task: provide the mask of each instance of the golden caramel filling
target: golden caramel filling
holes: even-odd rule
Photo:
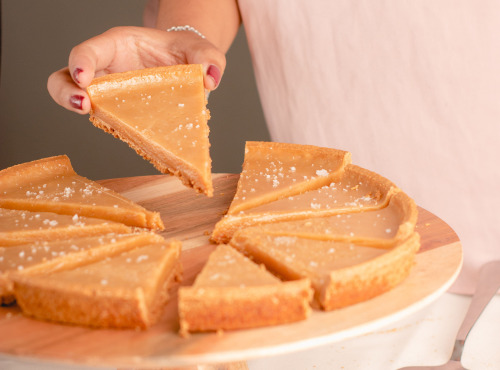
[[[282,211],[305,211],[362,208],[377,206],[385,202],[385,197],[380,198],[380,194],[373,194],[373,187],[358,181],[351,181],[351,179],[345,179],[344,181],[334,182],[327,186],[322,187],[316,190],[312,190],[302,194],[281,199],[274,202],[259,206],[246,211],[248,213],[260,213]]]
[[[331,241],[323,241],[313,240],[291,236],[276,236],[264,234],[258,234],[258,238],[250,240],[252,250],[259,250],[269,257],[265,262],[272,265],[274,260],[285,265],[290,270],[295,271],[298,275],[306,277],[316,277],[326,275],[335,270],[350,267],[372,259],[387,252],[383,249],[360,246],[354,244]]]
[[[207,159],[208,153],[208,129],[207,122],[209,115],[206,105],[202,80],[201,70],[186,68],[169,73],[167,82],[162,74],[143,76],[122,81],[118,85],[112,82],[103,82],[91,88],[92,96],[92,102],[102,110],[111,113],[132,130],[169,151],[176,156],[181,158],[198,168],[205,168],[210,163]]]
[[[398,207],[390,204],[389,206],[381,209],[349,214],[341,214],[333,216],[313,218],[306,220],[293,221],[262,225],[261,230],[265,232],[282,235],[311,236],[320,239],[327,239],[342,236],[346,238],[363,237],[382,239],[391,239],[395,237],[402,222],[402,215]]]
[[[231,287],[259,286],[273,284],[279,284],[280,280],[273,276],[262,267],[254,263],[231,247],[224,245],[220,245],[210,256],[206,265],[196,279],[194,286],[199,287],[222,287],[226,286]]]
[[[106,221],[98,219],[85,217],[76,215],[72,216],[63,215],[47,212],[34,212],[4,209],[0,208],[0,233],[9,233],[38,230],[44,230],[56,228],[71,227],[83,227],[89,225],[94,225],[106,223]]]
[[[333,176],[339,175],[348,157],[347,152],[332,150],[329,156],[325,155],[326,149],[317,147],[318,154],[313,150],[307,151],[300,147],[289,144],[249,142],[246,147],[245,160],[239,182],[237,192],[232,202],[229,214],[237,212],[241,210],[259,205],[258,201],[259,197],[263,202],[272,201],[281,197],[302,192],[310,187],[316,188],[330,182]]]
[[[0,274],[7,271],[22,271],[41,262],[45,262],[72,254],[77,252],[86,251],[97,246],[112,244],[131,236],[127,234],[115,234],[113,233],[100,236],[77,238],[65,240],[46,242],[48,241],[42,241],[14,246],[0,247]]]
[[[75,203],[89,205],[95,205],[118,208],[125,204],[129,208],[133,208],[142,209],[142,208],[116,195],[100,185],[76,174],[74,175],[59,175],[49,180],[37,180],[23,184],[14,189],[5,192],[3,198],[18,199],[22,199],[30,201],[34,203],[43,202],[52,202]]]
[[[132,292],[136,289],[142,289],[146,292],[155,291],[158,276],[162,272],[158,270],[158,261],[163,258],[169,245],[165,244],[153,244],[143,247],[137,248],[131,251],[125,252],[117,256],[70,270],[57,272],[42,276],[37,277],[37,282],[51,284],[63,284],[67,286],[84,286],[89,289],[103,290],[111,293],[119,291],[127,291]],[[172,265],[176,258],[176,253],[171,253]]]

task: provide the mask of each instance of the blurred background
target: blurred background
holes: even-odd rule
[[[0,169],[24,162],[55,155],[68,154],[76,171],[83,176],[96,180],[110,178],[158,174],[155,168],[139,156],[125,144],[93,126],[88,119],[88,115],[83,116],[67,111],[53,102],[47,91],[46,82],[50,74],[66,65],[71,47],[114,26],[132,25],[142,26],[142,11],[146,0],[88,0],[84,1],[68,0],[1,0],[0,133]],[[212,117],[209,121],[212,163],[213,172],[240,172],[243,159],[244,143],[248,140],[269,140],[257,92],[244,30],[242,28],[227,55],[227,68],[220,86],[210,95],[208,106]]]

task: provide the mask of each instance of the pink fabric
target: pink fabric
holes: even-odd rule
[[[419,205],[434,213],[451,225],[461,239],[464,250],[464,267],[452,291],[470,293],[474,287],[479,266],[489,260],[500,259],[500,231],[498,213],[500,209],[500,34],[500,2],[493,0],[476,2],[468,0],[412,1],[390,0],[313,0],[239,0],[240,8],[252,55],[258,87],[268,126],[273,140],[318,145],[344,149],[353,153],[353,162],[388,177],[415,199]]]

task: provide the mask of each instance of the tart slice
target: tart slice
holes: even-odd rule
[[[228,242],[237,229],[250,226],[283,221],[299,220],[348,213],[353,213],[379,209],[386,207],[392,195],[400,190],[392,182],[380,175],[355,165],[347,164],[342,173],[341,177],[325,186],[305,192],[301,194],[284,198],[233,214],[227,214],[217,223],[211,237],[217,243]]]
[[[126,233],[131,231],[130,227],[120,223],[75,215],[71,216],[47,212],[34,212],[4,209],[0,207],[0,247],[16,245],[41,241],[49,241],[77,237],[99,235],[109,233]]]
[[[209,196],[213,194],[211,175],[211,161],[209,153],[209,128],[207,124],[209,113],[206,107],[206,100],[203,79],[203,69],[201,65],[175,65],[177,66],[160,67],[108,75],[94,79],[87,89],[91,102],[90,120],[96,126],[124,141],[139,154],[152,163],[159,171],[176,175],[186,184]]]
[[[159,213],[149,211],[111,190],[104,187],[93,181],[78,175],[72,167],[69,159],[66,155],[62,155],[33,161],[14,166],[0,171],[0,207],[11,209],[24,210],[36,212],[50,212],[67,215],[74,215],[99,218],[119,222],[131,226],[145,227],[155,229],[164,229]]]
[[[272,223],[254,227],[263,232],[273,235],[292,236],[320,240],[333,240],[380,248],[391,248],[398,243],[408,238],[415,228],[418,214],[416,204],[408,195],[401,191],[397,191],[390,199],[387,207],[363,212],[345,213],[324,217],[318,217],[302,220]]]
[[[312,294],[309,280],[305,279],[289,282],[283,282],[265,270],[263,266],[257,265],[232,248],[226,245],[219,245],[216,250],[212,253],[203,269],[191,287],[180,287],[179,292],[179,311],[181,335],[189,332],[226,330],[247,328],[288,323],[304,319],[310,314],[309,302]]]
[[[415,233],[411,234],[409,238],[399,243],[389,250],[342,242],[313,240],[294,236],[282,236],[272,235],[256,230],[258,228],[248,228],[237,232],[231,241],[231,245],[250,257],[258,263],[263,263],[271,271],[287,279],[297,279],[310,278],[315,292],[315,299],[324,310],[331,310],[362,302],[390,290],[408,276],[414,263],[415,255],[419,247],[419,235]]]
[[[242,170],[237,187],[236,193],[227,214],[235,214],[242,211],[283,198],[299,194],[312,189],[316,189],[329,184],[340,177],[346,164],[350,163],[351,157],[350,153],[344,151],[307,145],[267,142],[247,142],[245,148],[245,156]]]
[[[74,268],[78,266],[94,262],[143,245],[163,242],[163,237],[149,232],[127,234],[111,233],[95,236],[76,237],[63,240],[42,241],[6,247],[0,247],[0,303],[9,303],[14,300],[13,289],[13,284],[10,278],[11,274],[29,275],[52,272]]]
[[[64,323],[98,327],[131,328],[148,328],[160,318],[169,299],[169,288],[179,276],[180,270],[179,260],[180,242],[173,241],[149,244],[100,261],[73,269],[38,275],[13,275],[15,297],[24,314],[40,319]]]

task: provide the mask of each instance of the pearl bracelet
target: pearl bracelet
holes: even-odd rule
[[[203,39],[205,39],[205,36],[195,28],[191,26],[187,25],[183,26],[173,26],[166,30],[167,32],[176,31],[189,31],[193,32],[199,36]]]

